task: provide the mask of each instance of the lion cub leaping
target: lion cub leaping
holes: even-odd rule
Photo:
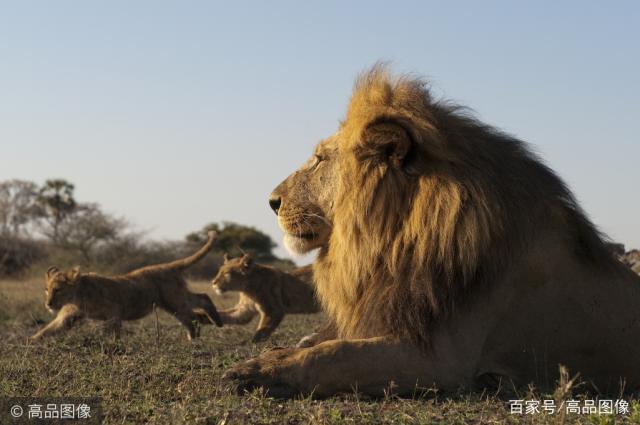
[[[315,290],[312,284],[312,267],[308,266],[296,269],[288,273],[272,267],[256,264],[250,255],[246,254],[244,256],[232,259],[225,255],[225,260],[212,282],[213,288],[219,293],[230,291],[240,291],[240,297],[236,306],[230,309],[220,311],[221,320],[225,324],[247,324],[258,312],[260,316],[259,325],[252,339],[253,343],[266,340],[276,328],[286,314],[307,314],[319,312],[320,308],[315,297]]]
[[[58,311],[57,317],[51,322],[30,338],[35,340],[71,327],[78,319],[85,318],[107,321],[112,325],[116,335],[119,335],[121,322],[143,318],[152,311],[154,305],[174,315],[187,330],[189,341],[197,336],[197,329],[193,322],[200,318],[193,309],[203,309],[211,321],[222,327],[222,322],[216,309],[209,297],[204,294],[196,294],[189,291],[181,272],[205,256],[213,245],[216,236],[215,232],[209,232],[207,243],[198,251],[189,257],[169,263],[144,267],[121,276],[105,277],[92,273],[82,274],[77,267],[70,272],[63,272],[54,267],[49,268],[46,274],[46,307],[52,311]]]

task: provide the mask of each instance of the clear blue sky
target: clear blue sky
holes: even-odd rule
[[[525,2],[327,1],[318,2],[110,1],[24,1],[0,2],[0,179],[19,178],[42,182],[49,177],[62,177],[76,183],[78,200],[99,202],[107,211],[128,218],[155,238],[180,238],[208,222],[230,220],[259,227],[281,242],[281,234],[266,201],[270,190],[308,157],[317,141],[333,132],[343,116],[355,74],[380,59],[393,61],[395,69],[428,76],[436,94],[472,107],[482,119],[533,144],[550,165],[566,179],[594,221],[613,238],[640,248],[640,203],[638,195],[640,146],[640,2]]]

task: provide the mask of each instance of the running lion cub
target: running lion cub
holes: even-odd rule
[[[250,255],[246,254],[241,257],[231,259],[225,254],[224,263],[211,283],[218,294],[228,291],[240,291],[239,301],[233,308],[219,311],[221,319],[224,324],[246,324],[257,314],[261,315],[258,327],[252,338],[253,343],[266,340],[276,328],[286,314],[307,314],[319,312],[320,308],[315,297],[315,290],[313,286],[313,275],[311,265],[296,269],[288,273],[269,266],[256,264]]]
[[[155,305],[176,317],[187,330],[188,340],[196,339],[198,331],[193,321],[201,321],[203,317],[193,310],[202,309],[210,321],[222,327],[222,321],[213,303],[207,295],[190,292],[181,272],[205,256],[212,247],[216,237],[215,232],[208,232],[208,242],[199,250],[189,257],[169,263],[144,267],[121,276],[105,277],[92,273],[81,273],[78,267],[69,272],[63,272],[52,266],[46,273],[46,307],[53,312],[58,311],[56,318],[30,338],[34,340],[68,329],[80,319],[84,318],[105,321],[112,325],[116,336],[119,336],[122,321],[127,321],[141,319],[150,313]]]

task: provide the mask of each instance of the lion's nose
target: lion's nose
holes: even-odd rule
[[[273,197],[269,199],[269,204],[271,208],[275,213],[277,216],[281,205],[281,197]]]

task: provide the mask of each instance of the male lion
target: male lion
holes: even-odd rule
[[[317,313],[320,309],[315,296],[315,290],[312,284],[313,279],[311,266],[306,266],[287,272],[268,266],[257,264],[248,253],[241,257],[233,258],[225,255],[224,261],[212,283],[213,288],[220,294],[229,291],[240,291],[240,297],[238,302],[233,308],[219,312],[222,323],[227,324],[246,324],[259,312],[260,320],[252,341],[259,342],[266,340],[278,326],[286,314],[306,314]]]
[[[398,394],[413,394],[417,388],[436,386],[442,390],[473,389],[502,379],[520,385],[532,382],[542,388],[552,385],[560,363],[601,391],[617,390],[624,379],[627,391],[640,387],[640,279],[611,256],[601,237],[560,178],[518,140],[468,116],[462,109],[433,99],[421,80],[408,77],[391,77],[384,67],[376,66],[357,81],[344,122],[333,136],[319,143],[312,158],[276,188],[270,198],[290,250],[301,253],[320,248],[313,272],[320,300],[336,329],[335,337],[312,347],[274,350],[236,366],[226,374],[241,390],[262,386],[275,396],[311,394],[321,397],[355,389],[376,396],[389,389]]]
[[[115,334],[119,336],[122,321],[137,320],[149,314],[153,309],[154,305],[174,315],[187,330],[188,340],[197,337],[197,329],[193,321],[202,321],[202,315],[197,314],[193,309],[203,309],[210,322],[222,325],[218,312],[208,296],[204,294],[196,294],[189,291],[181,272],[205,256],[212,247],[215,240],[215,232],[211,231],[207,243],[199,250],[189,257],[169,263],[144,267],[122,276],[105,277],[92,273],[81,274],[78,267],[70,272],[63,272],[54,267],[49,268],[46,274],[47,289],[45,306],[52,311],[58,311],[55,319],[30,338],[36,340],[69,328],[81,318],[106,321],[113,327]]]

